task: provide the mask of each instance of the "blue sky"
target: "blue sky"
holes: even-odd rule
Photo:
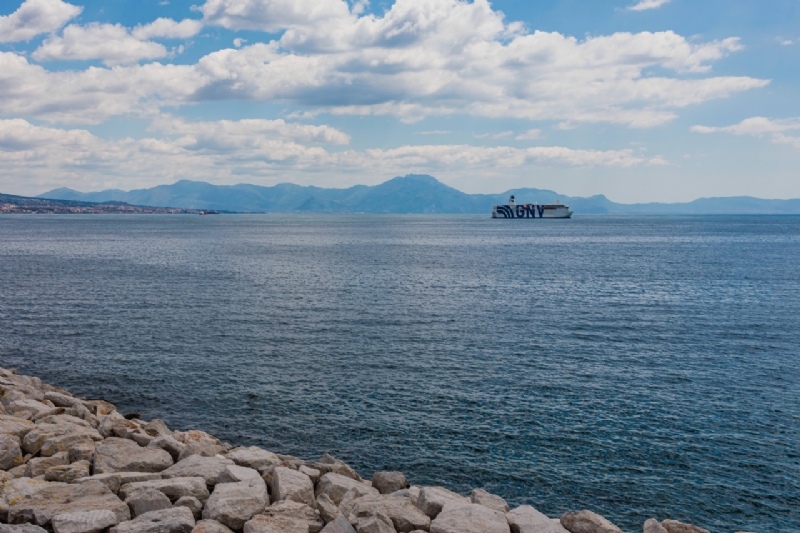
[[[568,195],[605,194],[616,201],[682,201],[704,196],[800,197],[800,0],[706,0],[555,0],[538,2],[433,0],[364,1],[356,0],[101,0],[7,0],[0,9],[0,192],[34,195],[59,186],[86,191],[108,188],[133,189],[191,178],[221,184],[291,182],[331,187],[378,183],[403,173],[428,173],[466,192],[498,192],[514,187],[549,188]]]

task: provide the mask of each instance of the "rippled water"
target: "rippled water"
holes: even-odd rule
[[[478,486],[503,495],[513,504],[529,503],[554,517],[569,509],[591,508],[633,532],[649,517],[673,518],[701,525],[713,531],[800,532],[800,217],[581,217],[565,221],[498,221],[480,216],[357,216],[0,216],[0,362],[90,397],[104,397],[147,418],[160,417],[176,428],[202,428],[232,443],[260,445],[278,452],[314,459],[326,450],[354,465],[365,477],[378,469],[401,469],[414,484],[441,484],[463,492]]]

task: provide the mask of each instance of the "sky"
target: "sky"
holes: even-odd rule
[[[618,202],[684,201],[711,196],[800,197],[800,0],[394,0],[3,0],[0,4],[0,192],[33,196],[61,186],[86,192],[112,188],[130,190],[190,179],[220,184],[250,183],[268,185],[286,182],[327,187],[380,183],[400,174],[425,173],[465,192],[497,193],[517,187],[547,188],[573,197],[603,194]]]

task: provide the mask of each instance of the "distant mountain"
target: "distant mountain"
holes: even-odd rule
[[[52,190],[39,196],[41,198],[90,202],[125,202],[129,204],[153,206],[240,212],[288,212],[430,214],[489,213],[493,204],[505,204],[511,194],[515,195],[518,203],[552,203],[559,199],[562,203],[569,204],[576,214],[800,214],[800,200],[767,200],[750,197],[704,198],[687,203],[664,203],[622,204],[613,202],[602,195],[587,197],[569,197],[552,191],[531,188],[510,190],[499,194],[467,194],[441,183],[432,176],[414,174],[395,178],[375,186],[360,185],[344,189],[330,189],[285,183],[269,187],[246,184],[222,186],[196,181],[182,180],[170,185],[162,185],[151,188],[126,191],[114,189],[97,192],[83,193],[66,188]]]
[[[131,205],[121,201],[93,202],[25,197],[13,195],[0,194],[0,214],[195,214],[199,211],[170,207],[158,207]]]

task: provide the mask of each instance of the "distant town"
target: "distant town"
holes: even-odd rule
[[[124,202],[109,202],[101,203],[46,199],[0,194],[0,214],[205,214],[199,210],[165,207],[156,207],[131,205]]]

